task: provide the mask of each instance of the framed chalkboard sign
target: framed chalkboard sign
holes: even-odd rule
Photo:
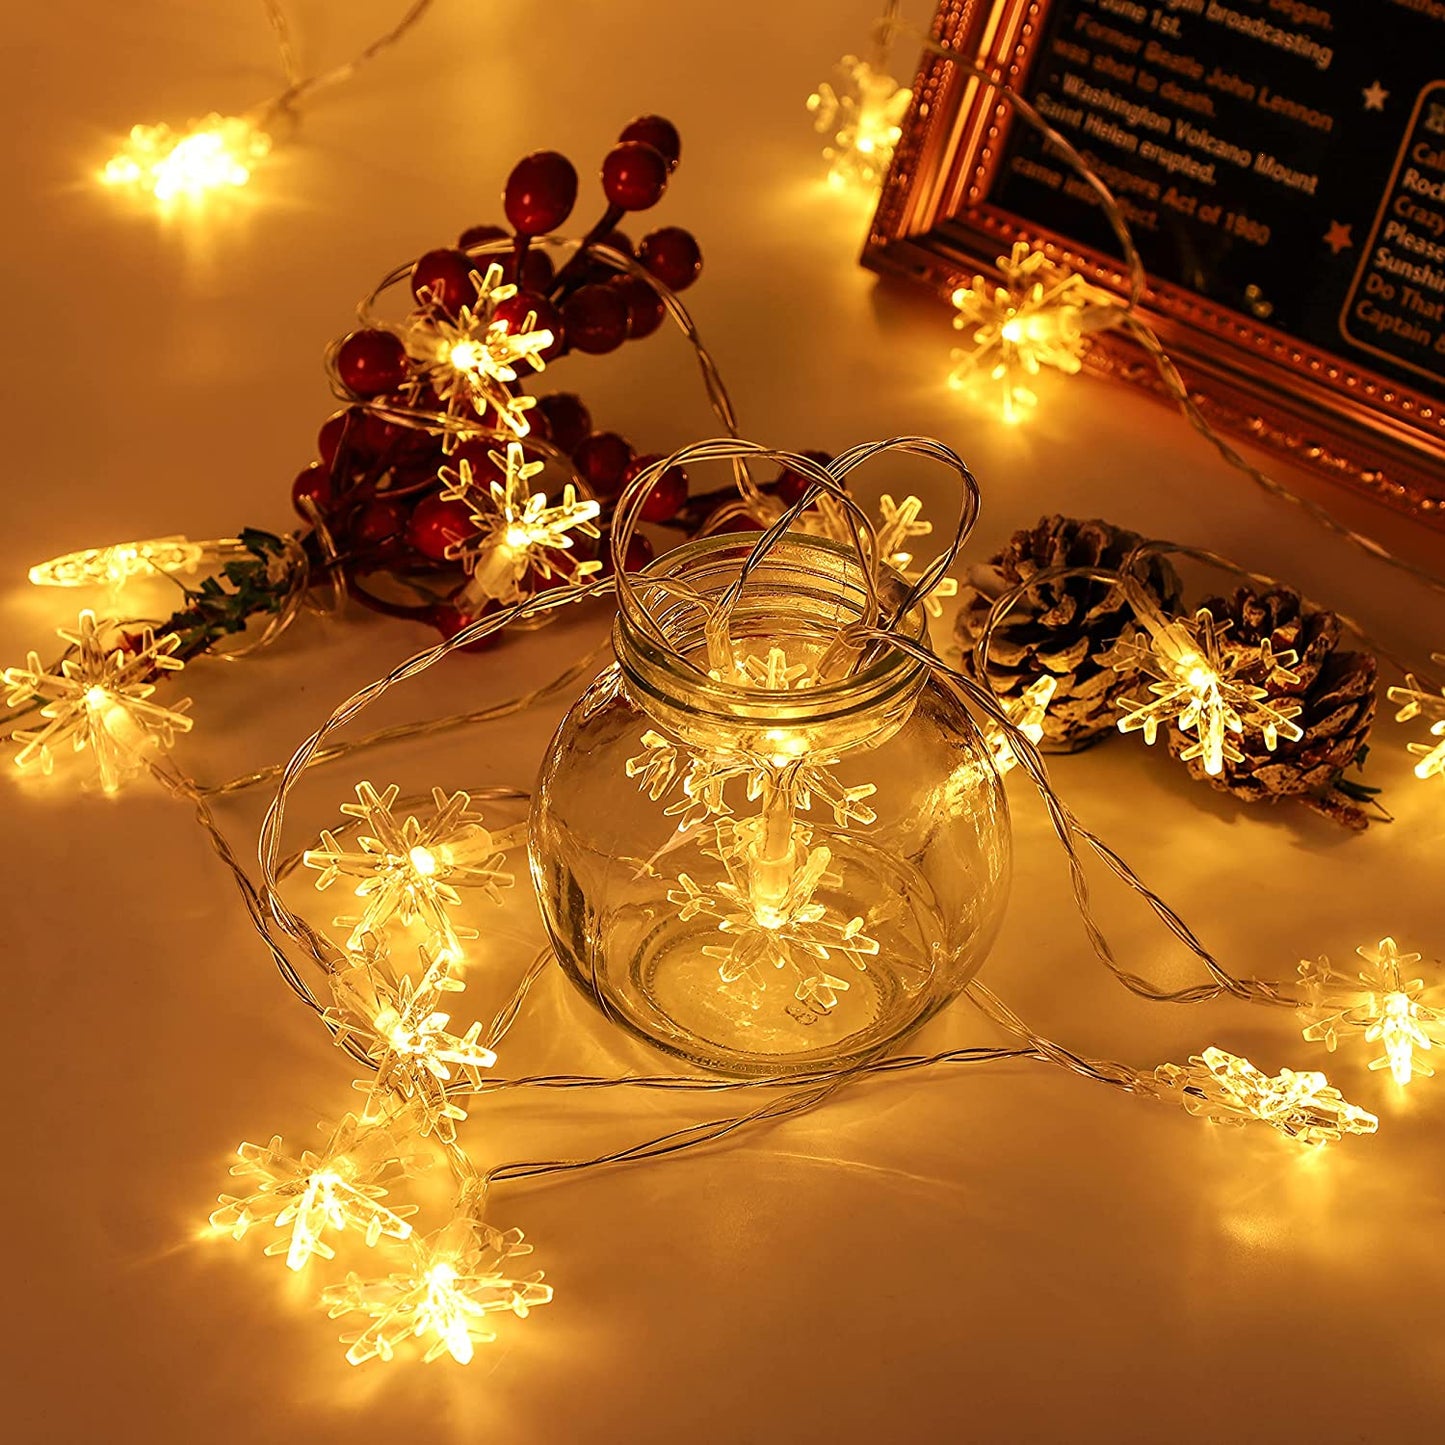
[[[1213,424],[1304,461],[1417,516],[1445,527],[1445,0],[942,0],[934,39],[989,66],[1068,139],[1118,199],[1150,276],[1140,311],[1163,339]],[[1095,196],[1039,133],[1019,120],[995,88],[945,57],[926,57],[863,258],[877,270],[919,278],[946,296],[1023,238],[1096,284],[1123,295],[1127,285],[1116,243]],[[1153,365],[1119,333],[1104,333],[1085,367],[1163,391]]]

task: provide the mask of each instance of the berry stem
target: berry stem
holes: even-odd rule
[[[577,249],[554,278],[550,298],[555,303],[560,301],[569,281],[579,267],[589,250],[605,235],[616,227],[626,213],[621,207],[609,205],[597,223],[586,233]]]

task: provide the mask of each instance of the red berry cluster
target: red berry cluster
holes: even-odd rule
[[[665,306],[651,285],[601,258],[599,247],[628,256],[674,293],[690,286],[702,271],[701,251],[690,233],[678,227],[657,228],[635,244],[618,226],[625,213],[649,209],[661,199],[681,156],[681,140],[673,124],[658,116],[642,116],[627,124],[600,167],[605,210],[560,270],[534,239],[563,227],[577,202],[578,176],[571,162],[557,152],[539,151],[520,160],[508,177],[501,200],[510,231],[498,225],[475,225],[462,233],[456,246],[428,251],[412,267],[413,322],[437,317],[452,321],[479,305],[477,277],[495,261],[518,293],[491,306],[487,323],[552,332],[554,340],[541,355],[547,363],[572,351],[600,354],[658,330]],[[470,504],[440,496],[439,469],[465,458],[482,493],[497,471],[489,455],[503,445],[488,435],[443,444],[435,413],[445,410],[398,334],[370,326],[345,336],[334,355],[335,376],[354,402],[328,419],[318,437],[318,457],[293,484],[293,501],[305,518],[313,507],[328,527],[352,594],[383,611],[428,620],[449,636],[469,621],[454,604],[463,580],[447,552],[477,532]],[[579,537],[574,556],[585,561],[592,549],[610,571],[606,531],[612,504],[628,481],[658,457],[639,454],[616,432],[594,430],[590,411],[575,393],[544,395],[526,413],[530,434],[567,455],[603,509],[601,543]],[[673,466],[659,480],[642,515],[650,522],[676,520],[689,499],[686,473]],[[394,586],[375,591],[366,580],[379,573],[408,585],[425,600],[397,603]],[[639,534],[628,553],[629,569],[651,559],[651,545]],[[478,416],[478,426],[487,429],[494,418]],[[505,240],[510,251],[485,251]],[[506,389],[518,395],[521,379]]]

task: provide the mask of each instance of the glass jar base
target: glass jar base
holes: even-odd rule
[[[884,855],[861,840],[834,833],[828,837],[837,873],[831,888],[818,892],[819,901],[861,896],[890,900],[865,916],[862,931],[876,937],[880,949],[860,966],[837,953],[814,966],[818,977],[831,979],[826,1005],[806,986],[798,969],[765,961],[739,971],[729,945],[736,937],[707,916],[683,918],[674,909],[631,921],[615,916],[602,932],[631,936],[626,972],[611,975],[603,988],[605,1013],[647,1042],[715,1073],[743,1076],[802,1074],[847,1065],[887,1048],[935,1013],[965,981],[944,942],[945,934],[933,895],[921,875],[905,861]],[[594,991],[588,968],[561,949],[566,972],[589,996]],[[717,883],[696,867],[699,884]],[[935,986],[941,976],[951,980],[947,989]]]

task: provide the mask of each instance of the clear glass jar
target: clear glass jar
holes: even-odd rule
[[[616,657],[566,715],[548,749],[528,825],[531,866],[547,927],[567,975],[610,1017],[650,1043],[713,1071],[746,1075],[803,1072],[851,1062],[886,1048],[949,1002],[979,968],[996,934],[1007,895],[1011,837],[1004,791],[983,738],[960,702],[930,679],[925,665],[896,647],[868,655],[851,675],[818,682],[814,673],[829,637],[861,616],[867,600],[857,556],[837,543],[791,531],[752,570],[728,625],[734,655],[747,671],[727,681],[712,673],[701,607],[647,578],[675,578],[704,599],[717,600],[736,580],[758,536],[722,535],[689,543],[652,563],[635,585],[641,616],[620,608],[613,636]],[[906,584],[885,570],[881,598],[901,601]],[[926,625],[920,608],[899,630],[919,639]]]

